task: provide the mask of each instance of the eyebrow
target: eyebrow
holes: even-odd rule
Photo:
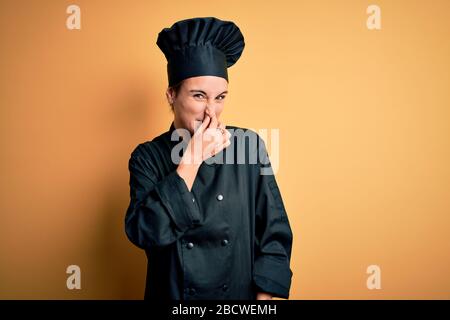
[[[190,90],[191,93],[198,92],[203,94],[207,96],[206,92],[205,92],[202,90]],[[219,96],[225,94],[229,93],[227,92],[229,91],[225,91],[221,93],[217,96]]]

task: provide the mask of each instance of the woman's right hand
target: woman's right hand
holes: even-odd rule
[[[187,146],[180,163],[176,170],[180,177],[182,177],[190,192],[200,166],[203,161],[213,156],[231,144],[230,140],[231,134],[225,127],[225,125],[219,122],[214,112],[210,112],[207,110],[205,117],[201,124],[194,133]]]
[[[186,161],[200,165],[205,160],[220,152],[231,144],[230,139],[231,135],[229,131],[226,129],[224,124],[219,122],[214,111],[207,110],[203,121],[194,133],[187,146],[185,154],[186,156]]]

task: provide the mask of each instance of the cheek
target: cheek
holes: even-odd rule
[[[204,104],[194,100],[191,100],[187,99],[182,102],[180,106],[180,110],[183,114],[183,117],[188,118],[192,117],[204,112]]]
[[[221,104],[217,104],[215,110],[217,117],[219,117],[222,112],[224,108],[224,103],[219,103]]]

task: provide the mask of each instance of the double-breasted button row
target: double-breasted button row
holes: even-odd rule
[[[186,248],[188,249],[192,249],[194,246],[195,245],[191,242],[189,242],[185,244]],[[229,241],[227,239],[223,239],[221,242],[222,246],[226,246],[229,245]]]
[[[225,197],[221,194],[218,194],[220,195],[216,195],[218,196],[216,197],[218,201],[222,201],[224,198]],[[195,203],[195,198],[192,198],[192,202]]]
[[[187,249],[191,249],[194,248],[194,244],[191,242],[187,242],[185,245]],[[226,246],[229,245],[229,240],[225,239],[224,238],[221,242],[222,246]]]

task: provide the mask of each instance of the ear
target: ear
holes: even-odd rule
[[[167,87],[166,93],[166,97],[168,101],[169,104],[172,105],[174,101],[175,97],[175,93],[173,89],[169,87],[168,89]]]

